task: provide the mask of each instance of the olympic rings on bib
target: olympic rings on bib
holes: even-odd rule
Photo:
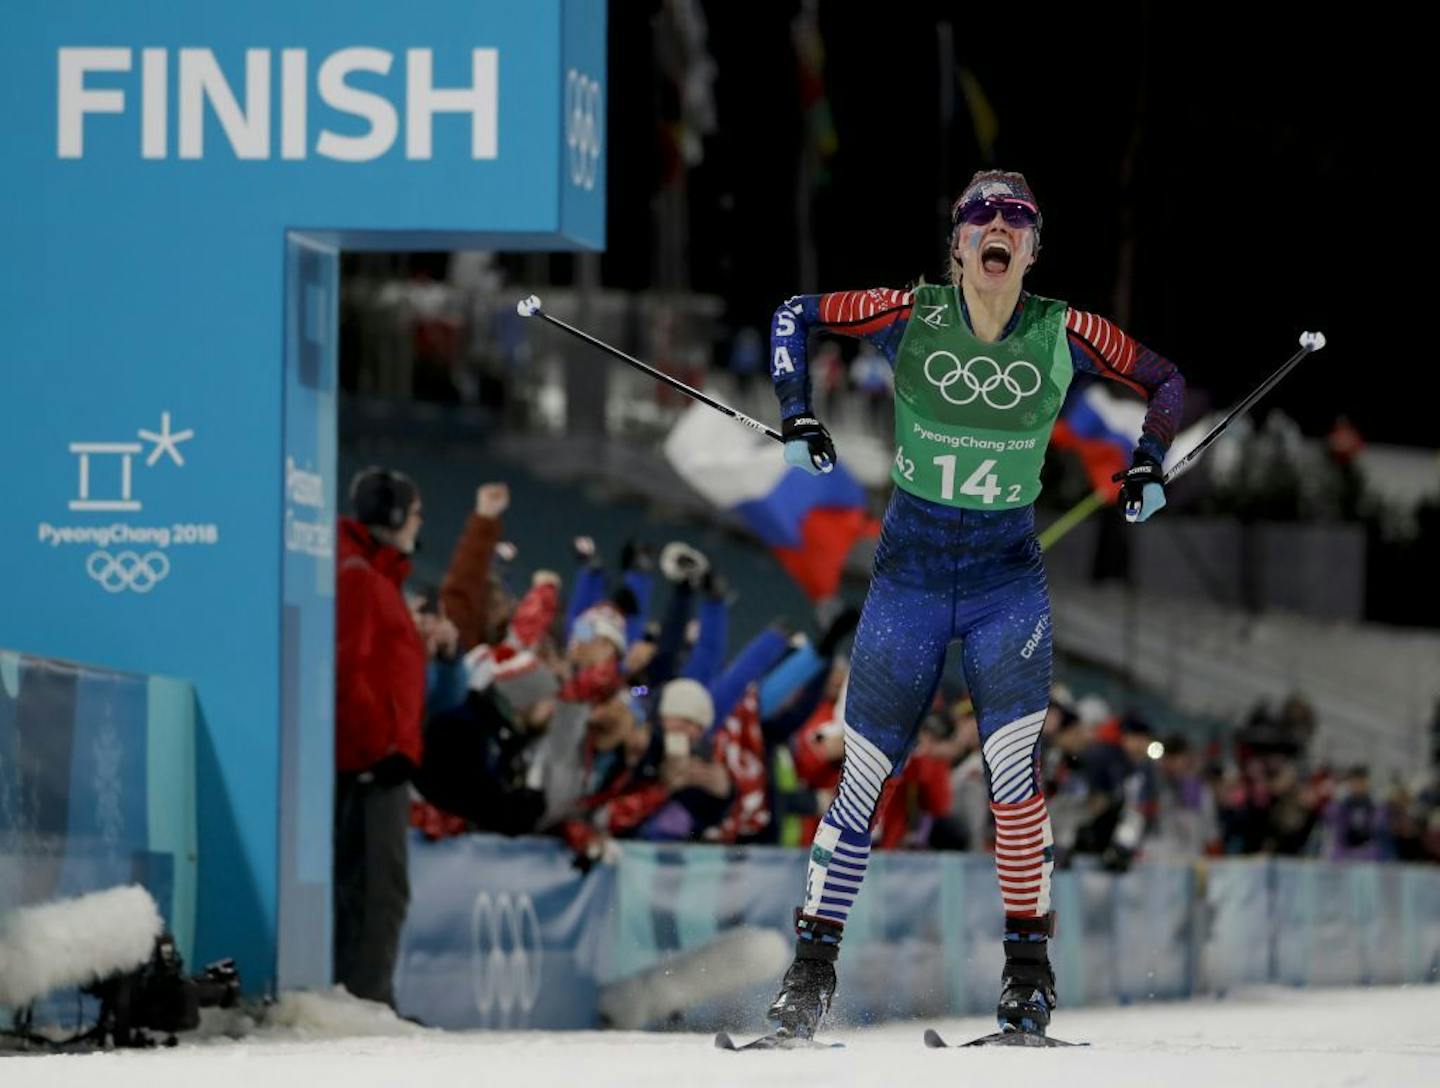
[[[995,410],[1007,410],[1013,408],[1023,399],[1036,393],[1041,388],[1042,378],[1038,368],[1026,360],[1014,360],[1004,367],[987,356],[975,356],[963,364],[953,353],[942,349],[932,352],[925,361],[923,369],[927,381],[938,388],[943,398],[952,405],[963,406],[971,403],[978,397]],[[942,356],[950,361],[950,365],[939,378],[932,370],[932,364]],[[953,396],[950,389],[958,383],[963,386],[961,397]]]

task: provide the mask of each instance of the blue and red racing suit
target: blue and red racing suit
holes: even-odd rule
[[[962,639],[964,673],[977,718],[997,830],[997,868],[1007,917],[1036,918],[1048,915],[1051,833],[1037,774],[1039,738],[1050,699],[1052,651],[1048,592],[1031,505],[993,512],[934,503],[897,487],[890,499],[875,557],[872,578],[854,644],[844,710],[846,757],[840,788],[815,837],[802,915],[844,924],[868,863],[871,823],[886,779],[901,766],[937,689],[949,643]],[[812,414],[806,350],[808,333],[817,329],[866,339],[894,364],[913,306],[913,292],[876,289],[794,297],[777,310],[772,327],[772,377],[785,419]],[[1147,397],[1148,407],[1138,449],[1162,463],[1181,413],[1185,382],[1173,364],[1135,341],[1107,319],[1072,309],[1066,311],[1066,338],[1075,371],[1121,382]],[[1023,294],[1001,339],[1016,329],[1027,301]]]

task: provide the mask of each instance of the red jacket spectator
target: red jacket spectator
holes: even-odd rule
[[[650,768],[652,775],[643,774],[648,769],[642,761],[645,753],[630,752],[625,765],[610,783],[597,792],[580,799],[578,803],[605,832],[616,837],[628,837],[665,803],[670,791],[653,776],[653,764]],[[593,748],[587,740],[586,753],[587,770],[593,757]]]
[[[365,771],[393,753],[403,755],[418,767],[421,757],[421,733],[426,677],[426,652],[401,588],[411,568],[410,559],[397,549],[378,543],[367,528],[350,517],[339,519],[336,633],[336,761],[341,773]]]
[[[767,775],[763,734],[761,728],[757,685],[751,683],[740,703],[714,736],[715,760],[726,768],[733,785],[733,801],[721,824],[704,832],[707,840],[733,843],[756,835],[768,826],[771,818],[767,798]]]
[[[555,581],[536,580],[517,604],[507,628],[505,641],[523,649],[533,648],[549,629],[559,608],[559,588]]]

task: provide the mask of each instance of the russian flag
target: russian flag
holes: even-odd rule
[[[814,476],[786,464],[777,442],[699,404],[682,414],[664,443],[664,454],[680,476],[713,505],[734,512],[771,551],[812,600],[820,600],[836,594],[846,557],[858,539],[879,533],[879,523],[867,513],[865,490],[839,462],[830,473]]]
[[[1057,449],[1074,451],[1080,456],[1093,490],[1104,493],[1112,504],[1118,499],[1119,490],[1112,480],[1114,474],[1128,469],[1135,446],[1141,434],[1146,409],[1143,402],[1118,396],[1100,382],[1093,382],[1071,394],[1052,432],[1051,445]]]
[[[1128,469],[1134,449],[1142,433],[1146,409],[1144,402],[1115,392],[1103,381],[1094,381],[1072,392],[1052,432],[1051,445],[1057,449],[1074,451],[1081,457],[1092,489],[1103,494],[1110,503],[1118,501],[1119,489],[1113,480],[1114,474]],[[1212,413],[1200,418],[1175,436],[1166,454],[1164,467],[1168,468],[1183,458],[1211,428],[1218,417]]]

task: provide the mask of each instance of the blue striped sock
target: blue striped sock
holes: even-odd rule
[[[839,789],[815,835],[808,864],[805,900],[801,913],[843,925],[854,903],[867,869],[871,846],[870,826],[885,782],[892,770],[891,761],[871,743],[847,725],[845,731],[845,759]]]
[[[834,823],[828,813],[816,833],[808,862],[806,892],[802,914],[843,925],[847,920],[867,869],[870,850],[870,832],[857,832]]]

